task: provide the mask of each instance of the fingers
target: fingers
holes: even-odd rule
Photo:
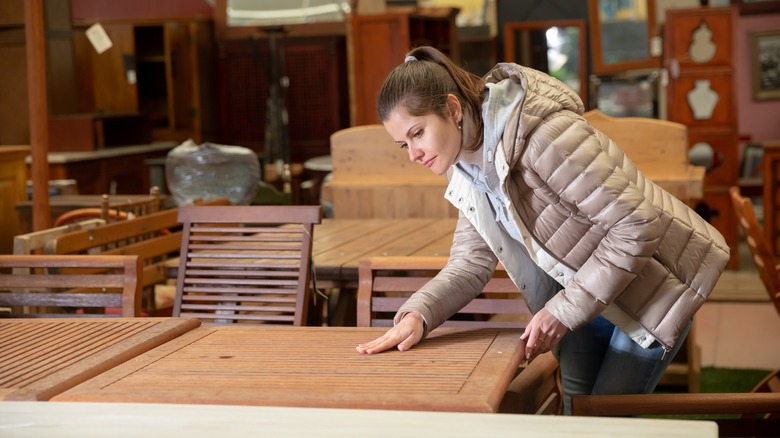
[[[397,346],[400,351],[405,351],[411,348],[421,340],[424,330],[421,318],[405,317],[398,324],[389,330],[382,336],[372,341],[357,346],[358,353],[365,354],[376,354]]]

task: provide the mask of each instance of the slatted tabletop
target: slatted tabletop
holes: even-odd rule
[[[199,321],[193,319],[173,318],[50,318],[32,319],[0,319],[0,400],[48,400],[53,396],[136,356],[199,326]]]
[[[356,352],[355,345],[378,337],[385,330],[380,328],[261,326],[214,326],[198,328],[187,333],[54,397],[53,401],[177,403],[317,407],[406,410],[496,412],[508,385],[516,371],[522,354],[517,331],[437,329],[430,337],[406,353],[394,350],[375,355],[361,355]]]
[[[457,219],[451,218],[423,218],[399,219],[326,219],[314,228],[313,252],[314,264],[318,279],[331,280],[346,285],[355,286],[358,278],[358,264],[361,259],[376,256],[447,256],[449,252]]]

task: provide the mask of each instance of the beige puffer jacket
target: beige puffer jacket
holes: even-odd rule
[[[539,274],[539,266],[527,267],[512,256],[523,249],[513,248],[494,221],[477,219],[478,203],[485,195],[468,195],[474,188],[458,188],[452,178],[447,196],[461,211],[447,268],[403,305],[396,318],[409,311],[418,311],[426,318],[426,334],[476,296],[490,276],[497,260],[504,264],[534,313],[543,306],[569,328],[575,330],[602,313],[644,347],[657,340],[668,350],[712,290],[729,257],[729,248],[720,233],[683,203],[644,177],[616,144],[581,118],[583,107],[579,97],[557,81],[534,70],[513,64],[499,64],[486,77],[489,83],[509,79],[521,84],[526,96],[508,119],[494,164],[502,181],[502,191],[519,229],[527,230],[539,248],[573,273],[559,292],[551,294],[549,277]],[[547,266],[549,276],[557,278],[561,275]]]

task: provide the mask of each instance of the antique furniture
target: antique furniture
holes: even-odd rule
[[[780,265],[771,250],[756,216],[752,201],[748,198],[741,195],[739,188],[735,186],[730,189],[730,195],[739,225],[744,235],[757,270],[772,303],[780,316]]]
[[[691,148],[705,145],[713,151],[715,166],[705,176],[703,196],[693,201],[694,206],[698,212],[722,233],[732,252],[727,268],[736,269],[739,264],[739,239],[736,220],[728,192],[730,187],[738,184],[739,173],[736,80],[738,10],[737,6],[681,9],[673,8],[667,10],[664,31],[664,46],[665,68],[669,71],[666,95],[668,120],[686,125],[688,129],[688,143]]]
[[[18,216],[14,210],[15,203],[27,200],[27,193],[24,161],[30,150],[29,146],[0,146],[0,202],[0,214],[4,218],[0,224],[0,253],[11,253],[13,237],[20,233]]]

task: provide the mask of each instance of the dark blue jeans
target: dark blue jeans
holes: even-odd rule
[[[564,336],[555,352],[560,364],[563,391],[564,415],[571,415],[570,396],[576,394],[637,394],[653,392],[658,382],[674,356],[681,346],[690,328],[690,322],[685,328],[671,351],[664,358],[664,348],[656,342],[648,348],[644,349],[605,318],[599,316],[583,327]]]

